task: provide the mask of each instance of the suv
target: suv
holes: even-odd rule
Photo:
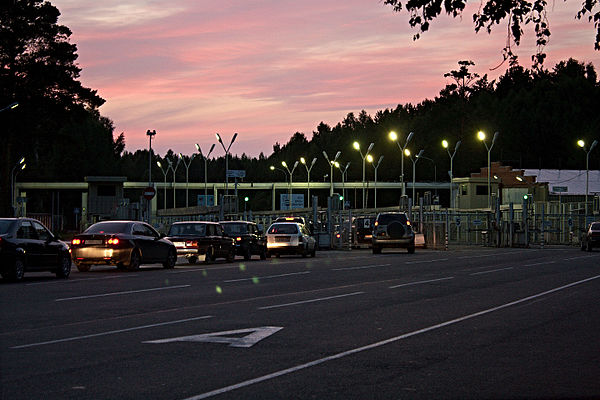
[[[212,262],[219,258],[224,258],[229,262],[234,261],[235,255],[235,250],[234,239],[226,235],[223,228],[219,223],[204,221],[189,221],[185,222],[177,222],[172,224],[166,239],[171,241],[175,245],[178,255],[186,257],[189,263],[193,264],[197,262],[199,256],[203,256],[206,263]]]
[[[415,236],[410,223],[406,214],[402,212],[387,212],[378,214],[374,223],[372,242],[372,248],[373,254],[380,254],[383,248],[406,248],[411,255],[415,250]]]
[[[592,222],[588,227],[588,229],[584,232],[581,243],[581,250],[592,251],[593,247],[600,247],[600,222]]]
[[[255,254],[259,255],[262,260],[267,259],[267,248],[266,239],[255,223],[246,221],[221,221],[220,223],[228,236],[235,239],[235,243],[236,255],[243,256],[245,260],[250,260],[252,255]]]

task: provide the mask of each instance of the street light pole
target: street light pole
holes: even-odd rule
[[[491,182],[490,184],[491,178],[491,161],[490,154],[492,149],[499,134],[499,132],[495,132],[490,146],[488,147],[487,143],[485,142],[486,136],[483,131],[479,131],[478,136],[479,140],[483,142],[486,148],[487,152],[487,174],[488,208],[491,208]]]
[[[369,154],[367,157],[367,161],[371,163],[373,165],[374,171],[374,207],[376,210],[377,206],[377,170],[381,163],[384,157],[385,156],[381,155],[377,163],[378,164],[373,164],[373,157]]]
[[[416,206],[415,205],[415,201],[416,171],[416,163],[418,162],[419,158],[421,158],[424,152],[424,150],[420,150],[418,154],[416,155],[415,159],[412,158],[411,153],[409,149],[405,149],[404,154],[410,158],[413,164],[413,174],[412,195],[412,207]]]
[[[404,156],[405,150],[408,144],[414,135],[414,132],[410,132],[403,147],[401,146],[396,133],[397,132],[391,131],[389,135],[390,140],[395,141],[397,144],[401,152],[401,171],[402,193],[402,197],[406,196],[406,190],[404,178]]]
[[[222,146],[225,152],[226,170],[226,179],[225,181],[226,193],[228,196],[228,182],[229,174],[228,163],[228,159],[229,151],[236,138],[238,134],[239,133],[234,133],[234,134],[227,148],[225,146],[223,142],[219,133],[216,133],[216,137],[219,142]]]
[[[163,173],[164,177],[164,192],[163,201],[164,199],[163,205],[164,203],[163,209],[165,209],[167,208],[166,204],[167,192],[167,174],[171,166],[169,165],[166,170],[162,168],[162,165],[160,161],[157,161],[157,164],[160,169]]]
[[[289,183],[288,187],[289,187],[288,193],[289,203],[289,208],[291,211],[292,207],[292,192],[293,174],[294,170],[295,170],[299,163],[299,161],[296,161],[291,171],[289,169],[286,162],[282,160],[282,166],[286,169],[289,174],[290,180],[289,178]]]
[[[212,145],[207,155],[204,157],[201,150],[200,146],[196,142],[196,147],[201,156],[204,160],[204,176],[205,178],[204,183],[205,181],[204,188],[204,204],[206,208],[207,206],[207,162],[208,158],[214,149],[215,145],[214,142]]]
[[[592,150],[597,146],[598,142],[597,140],[594,140],[591,145],[589,149],[586,149],[584,140],[578,140],[577,144],[586,152],[586,184],[585,207],[585,213],[587,218],[588,212],[588,205],[589,183],[589,155]]]
[[[176,171],[180,163],[181,159],[179,157],[178,160],[174,168],[172,165],[172,164],[171,160],[168,159],[169,166],[173,171],[173,195],[174,197],[173,208],[176,208],[176,187],[175,189],[176,181]]]
[[[330,165],[330,197],[334,196],[333,195],[333,170],[334,164],[337,160],[341,154],[341,151],[338,151],[335,156],[333,160],[330,160],[326,152],[324,150],[322,153]]]
[[[187,163],[182,153],[180,151],[179,156],[180,160],[182,160],[184,165],[186,169],[186,208],[189,207],[189,201],[188,203],[189,193],[188,195],[189,189],[189,166],[190,168],[192,162],[196,155],[197,154],[193,154],[189,159],[189,163],[188,161]]]
[[[0,111],[1,112],[9,110],[14,109],[19,106],[19,103],[17,102],[13,102],[7,106],[3,107]]]
[[[374,145],[374,143],[371,143],[368,148],[365,154],[363,155],[362,151],[360,149],[360,145],[356,140],[353,144],[353,146],[359,153],[362,159],[362,207],[364,210],[365,206],[365,158],[368,156]]]
[[[16,216],[15,195],[16,178],[16,174],[22,170],[26,168],[25,157],[21,157],[21,158],[15,165],[11,170],[11,192],[10,190],[11,198],[11,205],[13,216]],[[15,170],[17,170],[16,172],[15,174]]]
[[[449,203],[451,208],[454,208],[453,183],[453,159],[456,153],[458,148],[460,147],[461,141],[458,141],[455,146],[453,153],[451,155],[449,148],[449,144],[447,140],[443,140],[442,142],[442,146],[446,149],[448,154],[450,157],[450,169],[449,173],[450,177],[450,203]]]
[[[342,210],[346,209],[345,208],[346,197],[345,194],[345,176],[350,164],[350,162],[347,163],[344,168],[341,168],[339,162],[334,162],[335,165],[340,171],[342,179],[342,195],[343,199],[342,204]]]
[[[310,208],[311,201],[310,192],[310,172],[317,160],[316,156],[312,161],[310,167],[306,164],[306,160],[303,156],[300,159],[301,162],[305,167],[307,171],[307,203]]]

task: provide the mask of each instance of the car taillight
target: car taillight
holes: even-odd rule
[[[83,244],[83,240],[78,238],[74,238],[71,243],[73,244],[71,245],[78,245]]]
[[[121,241],[117,238],[110,238],[109,240],[108,238],[107,244],[112,245],[118,245],[120,242]]]
[[[243,239],[240,237],[236,237],[236,241],[240,241]]]
[[[411,223],[408,219],[406,223],[409,227],[411,224]]]
[[[198,243],[197,241],[186,241],[185,243],[186,247],[197,247]]]
[[[374,224],[375,228],[376,227],[380,224],[379,223],[377,220]]]

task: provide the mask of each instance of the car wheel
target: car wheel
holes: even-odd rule
[[[382,248],[374,245],[373,245],[372,249],[372,253],[375,254],[381,254],[382,249],[380,249]]]
[[[8,270],[2,274],[3,278],[13,281],[19,281],[23,279],[24,273],[24,264],[22,259],[18,257],[17,257],[13,266],[12,270]]]
[[[71,268],[72,265],[70,256],[64,254],[62,255],[61,255],[59,260],[59,264],[56,271],[56,276],[59,278],[68,278],[70,274]]]
[[[235,259],[235,248],[232,248],[228,254],[226,258],[226,261],[229,262],[233,262]],[[245,256],[244,258],[246,259]]]
[[[261,260],[265,260],[267,257],[268,256],[266,248],[262,248],[260,254],[260,258]]]
[[[205,258],[205,262],[208,263],[215,261],[216,257],[215,256],[215,251],[213,247],[211,245],[206,251]]]
[[[249,246],[244,255],[244,260],[246,260],[246,261],[251,259],[252,254],[251,249]]]
[[[193,256],[192,256],[187,259],[187,260],[189,264],[195,264],[197,262],[198,258],[199,257]]]
[[[277,253],[275,254],[276,258],[280,258],[281,256],[281,254],[279,253]]]
[[[409,254],[414,254],[415,250],[415,247],[413,246],[411,246],[407,248],[408,255]]]
[[[171,248],[168,253],[167,258],[163,264],[164,269],[170,269],[174,268],[175,265],[177,260],[177,254],[175,250]]]
[[[581,251],[585,251],[586,249],[586,245],[584,241],[582,239],[581,246]]]
[[[311,256],[313,259],[316,255],[316,246],[314,247],[313,248],[311,252]]]
[[[587,250],[588,252],[592,252],[592,246],[590,242],[588,242],[587,245]]]
[[[125,270],[126,268],[124,264],[125,263],[120,262],[116,264],[117,268],[117,269],[121,270]]]
[[[127,267],[128,270],[138,270],[141,264],[141,257],[139,252],[137,249],[133,249],[131,255],[130,261],[128,266]]]
[[[78,271],[82,272],[86,272],[90,270],[91,266],[90,264],[76,264]]]

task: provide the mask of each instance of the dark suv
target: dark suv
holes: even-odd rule
[[[228,236],[234,239],[236,255],[243,256],[245,260],[250,260],[251,256],[255,254],[261,256],[259,257],[263,260],[267,258],[267,247],[266,238],[262,233],[254,222],[242,221],[221,221],[220,223]]]
[[[600,247],[600,222],[592,222],[588,227],[588,229],[584,232],[581,243],[581,250],[585,250],[590,251],[595,247]]]
[[[374,223],[372,242],[372,246],[373,254],[380,254],[383,248],[406,248],[409,253],[414,253],[415,249],[415,236],[410,223],[406,214],[402,212],[387,212],[378,214]]]

